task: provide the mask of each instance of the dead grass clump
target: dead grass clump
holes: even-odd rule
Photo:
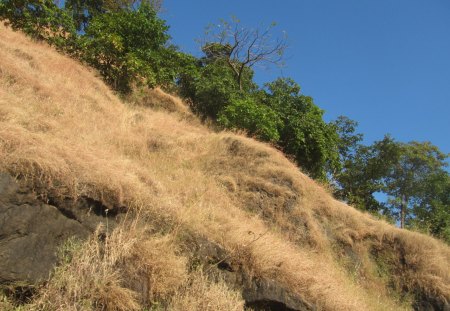
[[[127,227],[121,227],[116,229],[102,240],[100,232],[104,229],[100,229],[87,241],[81,244],[70,240],[61,251],[62,264],[58,267],[46,286],[40,289],[34,302],[28,307],[32,310],[104,310],[111,311],[140,310],[145,306],[150,306],[157,300],[167,301],[170,295],[176,291],[186,278],[186,267],[184,258],[175,255],[170,240],[166,237],[155,238],[147,237],[143,231]]]
[[[134,90],[134,91],[129,99],[130,102],[137,105],[146,107],[151,108],[157,110],[164,110],[168,112],[174,113],[174,112],[185,116],[192,115],[187,105],[179,98],[166,93],[159,88],[143,88]]]
[[[189,279],[180,291],[175,294],[172,298],[172,301],[168,309],[172,311],[183,311],[187,310],[198,311],[244,311],[244,301],[239,292],[232,290],[222,281],[214,282],[210,280],[199,270],[191,274]]]
[[[136,293],[129,289],[124,287],[121,273],[117,268],[132,249],[136,242],[136,238],[131,238],[120,230],[115,230],[105,239],[104,243],[100,241],[99,230],[86,243],[68,242],[61,251],[62,263],[55,271],[48,284],[39,290],[37,298],[30,307],[31,310],[108,310],[114,311],[138,310],[140,306],[138,302]]]
[[[450,267],[442,265],[443,262],[448,262],[450,253],[443,243],[417,233],[407,232],[398,230],[397,234],[390,234],[385,236],[381,244],[375,244],[372,246],[371,253],[379,271],[381,271],[389,281],[389,284],[393,289],[402,294],[406,294],[410,292],[422,297],[431,297],[443,303],[448,303],[450,291]]]
[[[187,262],[185,258],[174,254],[177,247],[173,240],[168,236],[162,237],[155,237],[144,239],[135,245],[133,250],[127,257],[122,268],[126,277],[125,284],[139,294],[140,301],[144,305],[150,305],[154,302],[168,301],[171,297],[185,281],[187,277]]]
[[[8,311],[12,311],[14,310],[14,306],[8,298],[8,297],[1,292],[0,293],[0,310]]]

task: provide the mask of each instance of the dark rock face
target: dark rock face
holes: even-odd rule
[[[229,286],[240,290],[246,303],[246,307],[256,311],[312,311],[317,309],[311,304],[310,304],[273,280],[262,278],[252,277],[242,269],[238,263],[233,262],[224,249],[217,244],[202,238],[197,237],[190,241],[191,246],[190,251],[194,251],[196,258],[193,260],[204,265],[209,273],[216,274],[226,282]]]
[[[423,296],[417,298],[416,302],[413,305],[414,310],[423,311],[436,311],[434,310],[450,311],[450,304],[447,302],[440,299],[437,299],[433,297],[428,297],[424,295],[421,295]]]
[[[313,306],[303,301],[278,284],[273,281],[265,279],[253,279],[243,292],[243,297],[246,302],[246,305],[254,310],[263,311],[305,311],[316,310]]]
[[[7,174],[0,173],[0,284],[7,284],[17,282],[34,283],[48,279],[49,274],[57,263],[57,248],[69,238],[74,236],[81,239],[86,238],[97,226],[101,222],[105,222],[105,217],[97,214],[101,209],[98,202],[86,199],[75,202],[67,201],[59,207],[42,202],[28,189],[20,187],[12,177]]]

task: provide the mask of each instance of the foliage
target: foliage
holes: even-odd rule
[[[65,0],[65,6],[70,13],[73,20],[76,26],[77,30],[84,30],[87,26],[92,17],[98,14],[105,12],[105,2],[97,0]]]
[[[119,12],[123,10],[132,10],[137,8],[141,4],[149,5],[157,11],[160,8],[162,0],[146,0],[142,1],[134,0],[65,0],[65,6],[70,13],[78,30],[82,31],[87,28],[93,17],[110,12]]]
[[[442,239],[450,244],[450,175],[446,172],[442,171],[440,172],[429,176],[423,185],[423,193],[420,201],[416,201],[412,211],[413,216],[408,220],[409,226],[433,235]]]
[[[359,133],[355,133],[358,126],[358,122],[352,120],[345,116],[339,116],[335,121],[331,122],[339,136],[338,145],[339,154],[342,162],[350,160],[354,157],[360,145],[360,143],[363,139],[363,134]]]
[[[236,91],[237,87],[229,68],[214,63],[205,66],[201,65],[188,72],[183,74],[179,82],[181,95],[190,100],[194,111],[204,117],[215,119],[221,110],[230,102],[232,97],[237,95]]]
[[[183,68],[193,61],[191,56],[179,52],[174,46],[165,46],[169,37],[167,33],[168,27],[163,20],[159,19],[153,6],[147,3],[141,4],[137,10],[132,10],[128,7],[135,5],[135,1],[67,1],[65,10],[60,8],[51,0],[42,0],[20,1],[6,0],[0,3],[0,18],[11,25],[13,29],[19,29],[36,39],[46,41],[64,51],[86,62],[98,70],[109,84],[117,90],[125,93],[129,91],[132,84],[137,83],[153,86],[157,84],[162,86],[173,83]],[[79,28],[80,20],[72,19],[70,13],[74,14],[74,6],[79,7],[89,6],[90,10],[98,13],[89,15],[89,24],[85,23],[84,33],[76,33],[76,24]]]
[[[218,123],[227,128],[231,128],[246,129],[251,134],[258,136],[260,139],[268,141],[278,141],[280,137],[278,130],[282,125],[282,123],[275,111],[264,105],[259,105],[251,96],[246,98],[238,99],[234,100],[219,113]]]
[[[323,111],[314,104],[312,98],[300,94],[300,88],[292,79],[280,79],[266,85],[266,90],[257,90],[252,81],[252,73],[251,68],[246,68],[247,72],[243,84],[244,90],[240,89],[232,71],[221,56],[227,48],[217,44],[214,50],[210,49],[205,51],[206,56],[200,61],[198,70],[181,79],[180,84],[183,96],[187,97],[191,100],[194,110],[204,117],[210,117],[226,128],[233,128],[246,130],[262,139],[274,142],[281,146],[286,153],[293,155],[302,168],[314,177],[325,180],[328,171],[336,170],[339,166],[338,145],[338,137],[335,127],[331,124],[327,124],[323,119]]]
[[[202,116],[216,120],[219,114],[226,106],[232,102],[233,98],[237,98],[248,95],[252,90],[256,88],[252,80],[253,76],[253,71],[247,67],[243,73],[242,84],[242,90],[239,89],[239,85],[236,80],[232,71],[221,57],[217,57],[223,47],[217,45],[217,52],[212,54],[210,50],[204,50],[205,56],[197,61],[196,66],[192,66],[184,70],[179,81],[180,92],[182,96],[189,99],[192,105],[193,110]]]
[[[353,122],[341,118],[335,125],[341,128],[338,131],[343,139],[341,154],[343,160],[342,170],[335,174],[336,190],[335,194],[341,199],[358,208],[375,212],[394,218],[403,227],[409,227],[428,232],[450,242],[450,178],[448,172],[445,170],[447,155],[442,153],[437,147],[428,142],[419,142],[401,143],[388,136],[367,146],[358,143],[359,135],[354,133],[355,128],[350,126]],[[377,194],[384,199],[376,198]]]
[[[446,203],[440,199],[445,199],[445,191],[443,197],[436,191],[430,188],[430,184],[439,189],[442,187],[445,189],[446,177],[448,180],[448,173],[445,171],[447,155],[443,154],[437,147],[428,142],[419,143],[414,141],[406,144],[402,143],[396,143],[397,155],[392,163],[388,173],[384,179],[385,191],[389,198],[388,202],[391,209],[395,211],[401,227],[408,225],[416,218],[416,214],[420,215],[422,210],[430,205],[439,206]]]
[[[44,40],[51,44],[56,46],[60,49],[70,52],[75,49],[77,37],[73,21],[66,11],[57,7],[52,0],[2,0],[0,3],[0,20],[11,26],[15,30],[20,30],[37,40]]]
[[[359,137],[362,138],[359,134],[354,134],[349,126],[352,123],[347,120],[340,120],[336,123],[337,127],[341,121],[343,121],[347,124],[338,131],[341,137],[341,147],[342,169],[334,175],[334,179],[337,184],[335,195],[339,198],[360,209],[382,214],[389,217],[390,213],[385,204],[374,196],[384,191],[384,186],[383,179],[389,172],[390,167],[398,156],[398,151],[396,142],[389,136],[385,136],[382,140],[376,142],[370,146],[366,146],[358,143]]]
[[[313,98],[300,94],[300,87],[292,79],[280,78],[273,82],[266,84],[266,90],[263,100],[266,105],[276,112],[281,121],[279,130],[280,136],[279,144],[286,153],[294,156],[298,164],[314,178],[326,180],[327,172],[331,172],[335,170],[339,167],[338,144],[338,136],[334,127],[332,124],[327,124],[323,119],[323,111],[313,103]]]
[[[83,59],[100,71],[106,81],[116,89],[125,93],[129,91],[133,82],[144,84],[151,86],[173,82],[177,73],[176,63],[181,57],[174,47],[164,47],[169,37],[167,33],[168,27],[163,20],[158,18],[154,9],[147,5],[142,5],[137,11],[123,10],[116,12],[102,14],[94,17],[87,28],[83,47],[84,53]]]

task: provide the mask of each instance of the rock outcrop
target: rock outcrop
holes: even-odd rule
[[[252,275],[243,269],[241,264],[237,261],[219,245],[199,236],[189,242],[190,250],[194,255],[193,261],[202,264],[205,268],[207,273],[211,275],[215,275],[227,283],[231,287],[241,291],[247,307],[257,311],[312,311],[316,310],[315,306],[303,300],[281,284],[273,280]]]
[[[47,279],[49,274],[57,263],[57,250],[69,237],[86,238],[101,223],[106,221],[106,215],[102,215],[102,209],[100,204],[92,199],[82,198],[76,201],[66,200],[57,206],[43,202],[29,189],[21,186],[8,174],[0,173],[0,284],[28,283],[33,284]],[[110,226],[114,224],[114,220],[110,220]]]

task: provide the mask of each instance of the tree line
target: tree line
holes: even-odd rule
[[[404,227],[412,228],[429,233],[450,243],[450,180],[447,168],[448,155],[429,142],[400,142],[388,135],[370,145],[363,144],[363,134],[357,132],[358,123],[344,116],[328,123],[323,120],[324,111],[314,104],[313,98],[302,94],[300,86],[292,79],[283,77],[259,87],[253,80],[255,65],[281,64],[286,44],[285,37],[273,37],[275,25],[257,28],[246,28],[236,19],[209,26],[201,43],[203,55],[199,58],[183,52],[169,43],[168,24],[157,15],[161,1],[113,0],[66,0],[63,7],[51,0],[1,0],[0,5],[0,20],[15,29],[19,29],[37,40],[44,40],[61,51],[95,68],[113,89],[125,96],[140,88],[160,86],[178,94],[190,103],[192,110],[202,118],[211,120],[220,128],[245,130],[249,135],[272,144],[289,156],[311,177],[330,185],[336,197],[359,209],[367,211]]]

